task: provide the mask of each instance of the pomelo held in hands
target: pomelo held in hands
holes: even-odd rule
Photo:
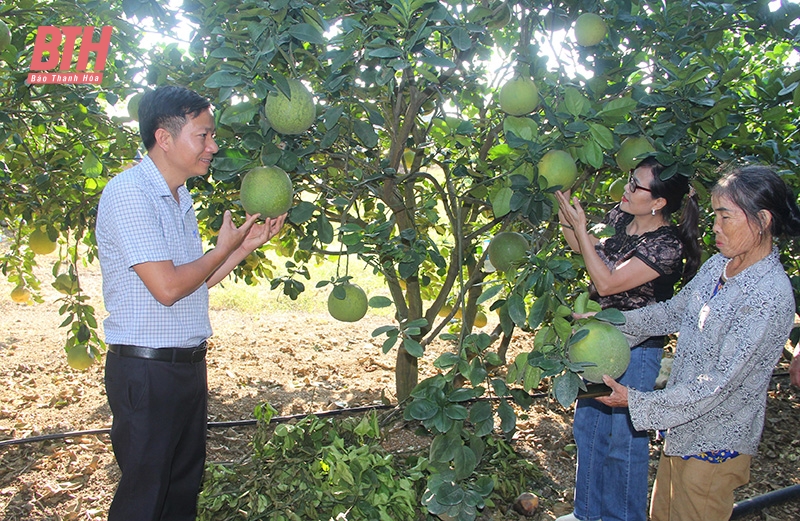
[[[582,375],[585,380],[594,383],[602,383],[602,377],[605,373],[614,379],[619,378],[626,370],[630,362],[630,347],[625,337],[616,327],[611,324],[597,320],[593,320],[576,330],[575,335],[584,330],[589,333],[579,340],[569,345],[568,352],[568,359],[574,363],[591,363],[595,366],[586,367]]]
[[[261,218],[275,218],[287,212],[292,205],[293,193],[293,188],[291,180],[287,173],[279,167],[273,166],[254,167],[243,177],[240,193],[240,200],[243,207],[248,214],[260,214]]]
[[[347,282],[334,289],[330,294],[328,298],[328,310],[331,316],[338,320],[346,322],[356,322],[365,316],[368,306],[367,296],[363,289],[357,285]],[[340,293],[339,288],[343,289],[343,297]]]
[[[567,151],[553,149],[543,155],[538,164],[539,175],[545,179],[548,187],[560,186],[562,190],[568,190],[574,183],[578,175],[578,170],[575,161]]]

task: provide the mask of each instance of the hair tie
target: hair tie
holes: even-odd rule
[[[688,196],[691,198],[695,196],[696,195],[696,191],[693,185],[690,184],[689,189]]]

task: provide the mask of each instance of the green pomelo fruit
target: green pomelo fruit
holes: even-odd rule
[[[631,136],[623,140],[616,155],[616,161],[620,169],[624,172],[629,172],[633,170],[643,158],[643,156],[655,150],[653,146],[646,138],[641,136],[635,137]]]
[[[403,165],[405,167],[406,171],[410,171],[413,164],[414,159],[416,155],[415,151],[411,149],[405,149],[402,159]]]
[[[316,118],[316,107],[312,95],[299,80],[289,79],[289,84],[291,97],[287,98],[282,92],[268,96],[265,105],[265,115],[271,127],[281,134],[299,134],[310,128]]]
[[[86,347],[81,345],[76,345],[71,348],[67,354],[67,361],[69,366],[77,370],[87,370],[94,362],[94,357],[88,352]]]
[[[561,186],[562,191],[570,188],[577,178],[578,174],[577,166],[573,158],[568,152],[560,150],[550,150],[541,158],[538,164],[539,175],[545,179],[548,187]]]
[[[598,15],[594,13],[584,13],[578,17],[575,23],[575,35],[578,45],[588,47],[596,45],[602,41],[607,32],[607,26],[604,20]]]
[[[531,113],[538,106],[539,100],[539,96],[538,89],[535,84],[530,78],[522,77],[517,77],[505,83],[501,88],[499,95],[499,103],[501,110],[513,116],[521,116]]]
[[[22,285],[18,285],[11,291],[10,295],[13,302],[18,303],[26,303],[31,299],[31,294],[29,290]]]
[[[130,119],[138,122],[138,111],[141,99],[145,94],[140,92],[135,94],[129,98],[127,105],[127,111]]]
[[[619,378],[626,370],[630,361],[630,348],[624,335],[614,326],[608,323],[595,320],[588,323],[577,330],[575,334],[584,330],[589,331],[587,335],[581,339],[569,345],[568,359],[574,363],[591,363],[595,366],[586,367],[582,375],[585,380],[594,383],[602,383],[602,375],[606,374],[615,379]]]
[[[344,291],[344,298],[337,298],[337,291],[332,291],[328,298],[328,310],[331,316],[338,320],[346,322],[356,322],[365,316],[368,306],[368,302],[366,294],[359,286],[351,283],[345,283],[340,286]]]
[[[624,193],[627,183],[627,179],[623,178],[618,178],[611,183],[608,190],[609,195],[612,200],[616,202],[620,201]]]
[[[292,204],[293,190],[291,179],[285,171],[276,166],[264,166],[251,169],[243,178],[240,193],[240,201],[245,211],[249,214],[260,214],[261,218],[273,218],[281,215],[288,211]]]
[[[527,240],[524,235],[516,232],[501,232],[492,238],[488,247],[488,255],[490,263],[500,272],[506,272],[524,262],[527,257],[529,245]]]
[[[8,26],[4,21],[0,20],[0,53],[10,44],[11,38],[11,34],[10,30]]]
[[[57,244],[49,238],[48,233],[42,229],[36,229],[30,234],[28,242],[29,247],[36,255],[46,255],[52,253],[56,248]]]
[[[488,318],[485,313],[481,311],[477,311],[476,314],[473,325],[478,328],[482,328],[486,326],[488,322]]]
[[[510,21],[512,17],[512,11],[507,2],[503,2],[496,10],[487,24],[487,28],[491,30],[496,30],[505,27]]]

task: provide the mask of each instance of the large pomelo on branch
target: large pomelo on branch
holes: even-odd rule
[[[338,320],[346,322],[356,322],[365,316],[368,306],[368,302],[366,294],[363,289],[356,285],[348,282],[339,286],[332,291],[328,298],[328,310],[331,316]]]
[[[607,26],[602,17],[594,13],[584,13],[578,17],[575,23],[575,35],[578,45],[588,47],[596,45],[602,41],[607,32]]]
[[[616,327],[611,324],[594,319],[578,329],[575,335],[582,331],[588,331],[587,335],[577,341],[569,344],[568,357],[572,363],[591,363],[595,366],[586,367],[582,375],[585,380],[594,383],[602,383],[602,377],[605,373],[614,379],[619,378],[626,370],[630,362],[630,347],[625,337]]]
[[[501,87],[498,98],[501,110],[513,116],[520,116],[529,114],[535,110],[539,102],[539,96],[538,89],[532,79],[525,77],[517,77],[508,81]]]
[[[310,128],[316,118],[316,107],[312,95],[308,90],[299,80],[289,79],[290,97],[288,98],[280,91],[276,94],[270,94],[265,103],[265,115],[271,127],[281,134],[299,134]]]
[[[561,186],[562,191],[570,188],[578,177],[578,170],[575,161],[568,152],[560,150],[551,150],[543,155],[538,164],[539,175],[545,179],[548,187]]]
[[[632,136],[624,139],[616,155],[616,163],[623,172],[629,172],[633,170],[643,158],[646,155],[655,150],[653,146],[648,139],[642,136]]]
[[[262,218],[273,218],[282,215],[292,206],[293,188],[291,180],[286,172],[277,166],[263,166],[251,169],[243,178],[240,193],[240,201],[245,211],[250,215],[259,213]]]
[[[500,272],[504,272],[508,271],[522,263],[527,257],[529,245],[525,236],[517,232],[501,232],[494,236],[490,242],[488,248],[488,255],[490,263]]]

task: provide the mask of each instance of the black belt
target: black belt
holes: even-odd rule
[[[109,351],[122,357],[128,357],[177,363],[196,363],[204,360],[206,354],[207,346],[205,341],[198,346],[191,348],[152,348],[132,345],[110,344],[107,346]]]

